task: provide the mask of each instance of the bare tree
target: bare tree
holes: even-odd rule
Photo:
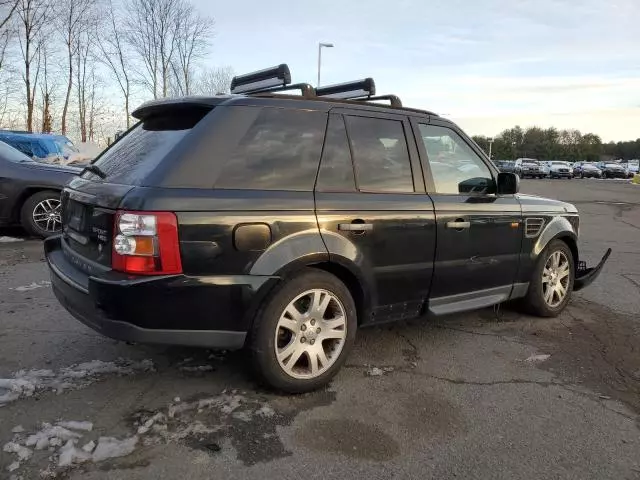
[[[234,70],[229,66],[224,67],[212,68],[202,72],[197,81],[195,88],[195,93],[206,95],[215,95],[223,93],[229,93],[232,79],[234,75]]]
[[[172,62],[173,74],[175,78],[175,85],[180,95],[191,95],[193,89],[194,63],[205,56],[210,45],[213,34],[214,20],[201,15],[189,4],[184,3],[176,19],[177,25],[177,38],[174,58]]]
[[[144,68],[140,74],[143,83],[156,98],[160,96],[167,97],[173,73],[172,63],[176,54],[178,39],[182,25],[180,21],[187,4],[185,0],[128,0],[127,9],[127,28],[128,40]]]
[[[44,40],[44,33],[50,14],[50,3],[46,0],[20,0],[16,9],[19,43],[23,61],[24,69],[22,73],[25,88],[27,108],[26,117],[26,126],[28,131],[33,131],[33,118],[37,78],[39,73],[41,56],[41,45]],[[37,62],[35,72],[33,70],[34,62]]]
[[[91,38],[87,32],[83,32],[76,38],[74,47],[75,51],[76,69],[75,74],[78,109],[78,117],[81,142],[87,142],[88,127],[87,122],[88,97],[91,88],[88,84],[89,79],[88,74],[90,75],[92,67],[91,62]]]
[[[131,75],[132,67],[132,63],[127,48],[126,39],[121,30],[121,19],[117,18],[115,13],[112,0],[109,0],[105,14],[107,18],[107,24],[106,31],[102,30],[98,35],[96,33],[97,43],[100,53],[100,60],[111,72],[117,83],[124,98],[124,106],[126,118],[127,130],[130,126],[131,121],[130,114],[130,101],[132,81]]]
[[[41,45],[41,54],[42,74],[40,82],[40,89],[42,105],[42,118],[41,131],[44,133],[51,133],[53,129],[52,107],[53,99],[53,90],[55,87],[55,82],[51,81],[50,77],[49,60],[48,49],[46,44]]]
[[[61,34],[66,48],[67,64],[67,89],[62,111],[61,126],[62,135],[66,134],[67,126],[67,117],[73,82],[73,73],[74,59],[78,54],[78,40],[82,34],[92,28],[95,21],[95,10],[96,4],[95,0],[57,0],[56,9],[56,21],[57,27]]]

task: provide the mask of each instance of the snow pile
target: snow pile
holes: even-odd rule
[[[131,437],[121,440],[111,437],[100,437],[97,443],[91,440],[78,449],[78,443],[83,434],[93,430],[93,423],[86,421],[62,421],[55,425],[43,422],[41,430],[26,437],[19,435],[25,431],[20,425],[11,430],[15,433],[13,441],[4,444],[3,452],[14,454],[17,459],[9,466],[8,471],[14,471],[20,468],[21,464],[31,458],[33,454],[31,447],[35,450],[43,450],[47,448],[55,453],[51,459],[55,460],[57,455],[57,467],[66,467],[83,463],[90,461],[99,462],[104,460],[128,455],[133,452],[138,442],[138,436]]]
[[[6,236],[0,236],[0,243],[11,243],[20,242],[24,240],[20,238],[18,238]]]
[[[107,362],[99,360],[95,360],[63,368],[57,372],[50,370],[21,370],[14,373],[13,378],[6,379],[0,378],[0,407],[20,398],[31,397],[37,392],[51,390],[61,394],[64,390],[83,388],[97,381],[99,377],[106,375],[116,375],[127,376],[143,372],[154,371],[153,361],[147,359],[138,362],[129,360],[120,359],[115,362]]]

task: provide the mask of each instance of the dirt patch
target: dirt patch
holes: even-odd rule
[[[8,274],[6,267],[17,265],[23,263],[41,262],[45,260],[43,246],[43,242],[39,240],[26,240],[13,243],[4,243],[0,244],[0,274],[4,273]]]

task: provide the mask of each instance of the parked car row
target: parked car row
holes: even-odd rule
[[[575,178],[589,178],[622,179],[633,178],[634,175],[638,173],[638,164],[632,163],[602,162],[595,163],[591,162],[578,162],[572,163],[564,161],[540,161],[533,159],[521,158],[514,161],[508,160],[498,160],[494,162],[497,167],[501,172],[518,174],[522,178]]]

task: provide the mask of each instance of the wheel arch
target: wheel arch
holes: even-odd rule
[[[558,216],[549,221],[542,232],[539,236],[532,250],[532,260],[536,260],[548,245],[552,241],[557,239],[566,243],[570,249],[574,260],[575,268],[577,268],[579,257],[579,253],[577,245],[577,241],[578,235],[573,226],[565,217]]]

